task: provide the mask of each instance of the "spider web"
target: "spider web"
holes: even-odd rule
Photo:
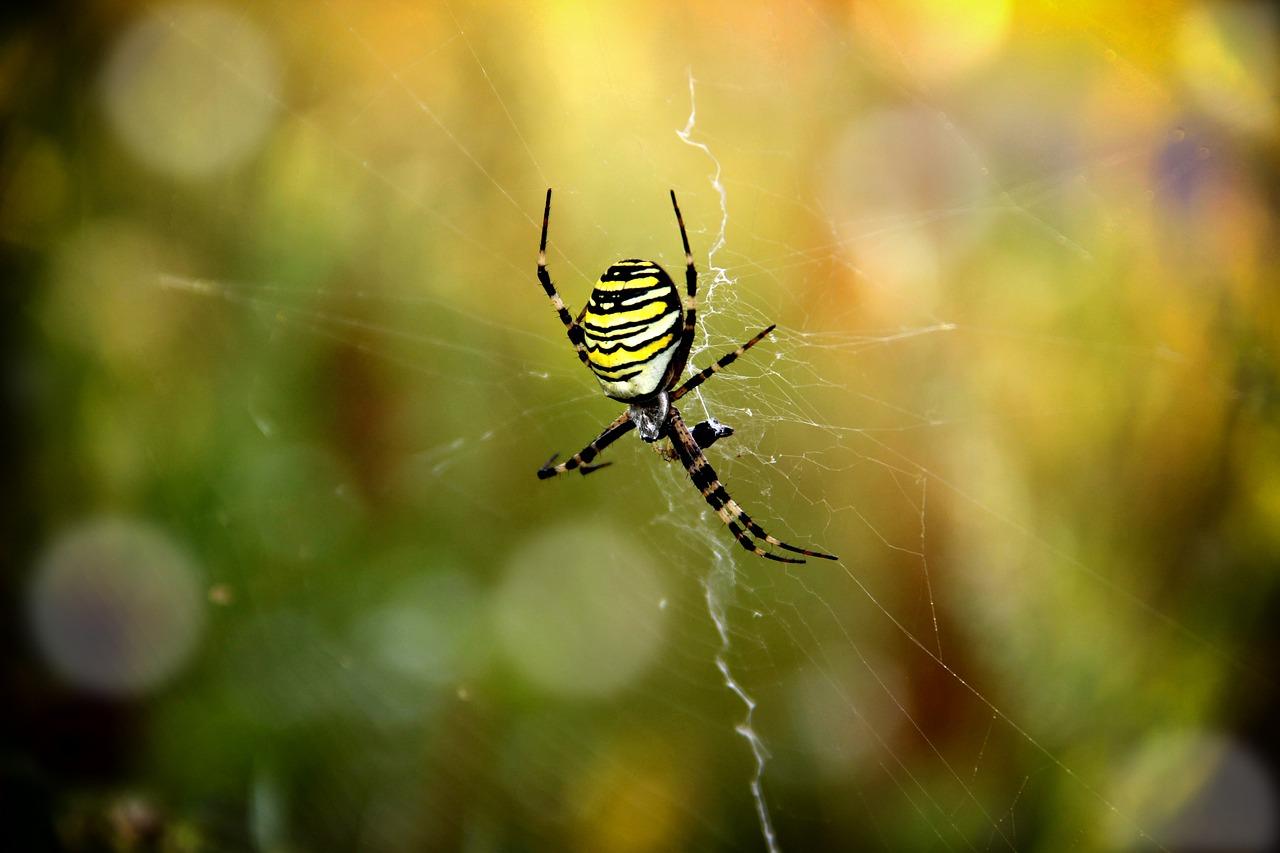
[[[217,178],[204,199],[174,203],[210,230],[165,229],[157,279],[190,348],[225,362],[191,393],[228,411],[207,523],[223,535],[197,554],[224,603],[196,675],[161,707],[155,776],[190,795],[202,786],[175,768],[178,741],[202,725],[252,760],[247,832],[266,848],[345,837],[379,850],[406,846],[815,849],[820,846],[973,849],[1265,846],[1274,835],[1272,769],[1236,740],[1223,705],[1269,695],[1274,683],[1250,652],[1265,597],[1201,566],[1228,561],[1227,524],[1202,526],[1203,559],[1178,560],[1166,547],[1198,450],[1143,465],[1156,420],[1234,409],[1242,389],[1226,331],[1187,332],[1185,320],[1209,303],[1194,288],[1225,247],[1208,239],[1179,255],[1173,247],[1205,224],[1189,197],[1248,208],[1248,127],[1212,115],[1152,57],[1160,37],[1046,4],[988,27],[1004,39],[980,58],[918,52],[893,20],[782,6],[740,16],[660,12],[639,27],[623,14],[549,9],[517,24],[483,3],[424,10],[336,3],[258,10],[250,22],[276,49],[287,88],[268,86],[178,5],[154,12],[187,52],[277,112],[254,167]],[[544,186],[555,187],[549,258],[562,297],[576,311],[599,270],[618,257],[652,257],[677,271],[682,260],[665,190],[677,189],[701,274],[694,369],[776,321],[775,335],[682,402],[688,422],[713,418],[736,429],[707,453],[730,493],[776,537],[841,554],[841,562],[779,567],[743,553],[679,468],[628,437],[606,451],[607,471],[538,484],[532,474],[549,453],[577,451],[617,413],[576,361],[532,273]],[[1261,769],[1254,836],[1227,836],[1212,805],[1234,760]],[[1227,294],[1215,310],[1240,335],[1252,296]],[[1214,424],[1177,433],[1209,454]],[[1205,599],[1246,614],[1226,626]],[[654,54],[667,61],[637,77],[635,66]]]

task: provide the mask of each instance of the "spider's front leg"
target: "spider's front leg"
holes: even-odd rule
[[[555,288],[546,265],[546,250],[552,191],[549,187],[546,194],[540,242],[537,260],[537,277],[558,316],[565,327],[569,339],[582,363],[589,367],[590,365],[587,351],[584,344],[580,313],[578,320],[574,320],[565,304]]]
[[[538,479],[547,479],[577,468],[583,476],[613,463],[590,464],[606,447],[635,427],[628,412],[624,412],[588,445],[569,459],[558,464],[554,464],[560,454],[554,454],[537,472]]]

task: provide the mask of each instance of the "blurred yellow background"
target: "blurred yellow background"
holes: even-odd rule
[[[22,849],[167,850],[1272,849],[1277,842],[1276,634],[1280,510],[1280,392],[1275,199],[1279,17],[1264,3],[851,2],[735,4],[104,1],[7,14],[0,64],[0,239],[3,247],[7,502],[4,796]],[[843,555],[790,568],[743,553],[679,468],[629,436],[608,450],[609,470],[539,483],[538,465],[581,448],[620,411],[578,363],[533,273],[545,188],[555,188],[548,259],[559,290],[576,313],[600,272],[620,257],[656,258],[678,276],[683,257],[666,192],[677,191],[701,275],[697,368],[775,321],[776,334],[681,405],[690,424],[713,416],[737,431],[707,452],[732,495],[775,535]]]

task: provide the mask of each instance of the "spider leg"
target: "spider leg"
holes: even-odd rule
[[[749,536],[753,536],[770,544],[792,552],[836,561],[836,556],[791,545],[771,536],[758,524],[731,498],[681,418],[674,406],[669,415],[674,448],[695,486],[697,486],[707,503],[714,509],[743,548],[765,558],[786,563],[804,563],[804,560],[785,557],[763,550]]]
[[[686,264],[686,295],[683,301],[684,320],[679,342],[667,374],[673,386],[683,373],[686,366],[696,330],[696,314],[697,272],[691,251],[684,222],[673,189],[670,195],[680,231]]]
[[[590,464],[603,450],[617,439],[634,428],[635,424],[630,418],[629,412],[624,412],[587,446],[566,461],[554,465],[559,454],[554,454],[537,472],[538,479],[547,479],[577,468],[583,476],[613,463]]]
[[[546,196],[538,257],[537,274],[538,279],[565,327],[569,339],[574,346],[579,358],[584,364],[589,366],[589,361],[583,338],[583,333],[579,321],[575,321],[555,287],[546,266],[546,249],[552,189],[548,188]]]
[[[751,348],[772,332],[776,328],[776,323],[763,330],[748,341],[722,357],[714,363],[688,379],[671,394],[672,403],[700,385],[716,373],[730,365]]]

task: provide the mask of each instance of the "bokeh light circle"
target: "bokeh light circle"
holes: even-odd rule
[[[204,623],[199,572],[189,557],[169,536],[142,522],[121,518],[94,519],[59,536],[39,561],[30,594],[30,616],[38,648],[53,669],[76,686],[90,691],[115,695],[141,694],[156,687],[180,670],[195,648]]]
[[[640,544],[607,528],[578,524],[555,527],[520,545],[511,558],[495,602],[498,639],[507,656],[525,676],[544,689],[569,696],[601,696],[615,692],[640,676],[654,660],[662,642],[664,622],[660,603],[664,596],[654,565]]]
[[[369,612],[358,628],[359,645],[369,651],[372,659],[388,671],[409,680],[437,686],[455,685],[483,665],[488,649],[486,638],[487,621],[481,617],[480,593],[470,575],[447,569],[414,575],[391,587],[385,603]],[[432,564],[430,556],[422,555],[419,562],[426,567]]]
[[[799,743],[816,770],[829,779],[845,779],[872,770],[883,757],[884,752],[907,727],[911,716],[909,678],[896,662],[873,649],[866,649],[859,655],[850,655],[838,647],[823,651],[822,659],[833,663],[829,668],[809,667],[796,672],[788,684],[788,703]],[[850,712],[851,697],[856,697],[857,713]]]
[[[220,6],[203,3],[182,3],[158,7],[140,20],[119,39],[101,76],[103,104],[113,129],[133,154],[154,170],[184,178],[206,177],[233,167],[256,148],[274,120],[279,104],[280,73],[274,51],[260,30],[246,18]]]
[[[991,206],[987,201],[990,183],[977,145],[963,138],[934,111],[919,107],[901,107],[874,111],[853,122],[836,140],[819,175],[825,206],[835,217],[842,244],[872,286],[867,296],[872,297],[887,289],[892,306],[906,303],[917,309],[932,309],[940,295],[941,281],[962,252],[975,244],[991,223]]]

